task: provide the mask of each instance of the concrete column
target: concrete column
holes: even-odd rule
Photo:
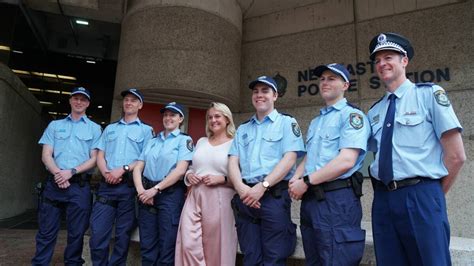
[[[9,218],[22,213],[28,209],[36,208],[36,198],[33,194],[35,184],[41,179],[45,179],[45,172],[44,167],[41,162],[41,146],[37,144],[45,125],[42,121],[41,116],[41,107],[36,98],[29,92],[25,86],[13,72],[6,66],[0,63],[0,146],[2,150],[0,153],[0,219]]]
[[[239,98],[241,38],[241,21],[242,17],[239,5],[233,0],[213,0],[193,1],[177,0],[169,1],[129,0],[126,13],[123,20],[112,115],[113,120],[120,115],[119,92],[128,87],[136,87],[144,92],[146,102],[163,103],[174,101],[180,102],[188,107],[206,107],[210,101],[220,101],[226,103],[234,110],[238,109]]]

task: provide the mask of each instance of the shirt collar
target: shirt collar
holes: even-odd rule
[[[262,123],[266,120],[267,119],[271,120],[273,122],[277,119],[278,113],[278,112],[275,108],[273,111],[263,118]],[[256,114],[255,113],[252,117],[253,122],[256,123],[261,123],[261,122],[258,121]]]
[[[87,123],[88,119],[86,115],[83,115],[83,117],[82,115],[78,121],[83,121],[81,122]],[[70,113],[66,118],[67,119],[74,122],[74,119],[73,121],[72,117]]]
[[[393,94],[396,94],[394,95],[398,98],[404,97],[403,96],[406,92],[413,84],[409,79],[406,79],[395,91]],[[388,92],[387,92],[385,96],[385,99],[388,99],[388,96],[392,93]]]
[[[179,135],[180,133],[180,129],[178,128],[176,129],[169,134],[168,136],[173,135],[175,137]],[[164,140],[165,139],[164,134],[165,131],[161,131],[159,135],[160,135],[160,138]]]
[[[347,105],[347,99],[345,98],[343,98],[341,99],[333,105],[324,107],[325,108],[320,109],[320,114],[323,115],[330,112],[331,111],[335,109],[338,110],[340,110]]]
[[[128,123],[125,121],[123,117],[122,117],[119,122],[119,123],[124,124],[130,124],[137,123],[139,126],[141,123],[141,122],[139,118],[138,117],[134,120]]]

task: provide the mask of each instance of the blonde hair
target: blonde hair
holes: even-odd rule
[[[234,125],[232,114],[228,106],[222,103],[214,102],[212,102],[207,110],[206,115],[206,133],[207,137],[211,137],[214,133],[209,129],[208,120],[209,110],[212,108],[221,113],[226,117],[229,123],[226,126],[226,132],[227,136],[233,138],[235,134],[236,129],[235,128],[235,123]]]

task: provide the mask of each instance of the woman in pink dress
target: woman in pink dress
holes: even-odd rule
[[[228,153],[235,133],[235,127],[231,112],[227,106],[221,103],[212,103],[206,114],[206,136],[198,140],[192,160],[192,165],[185,175],[185,183],[191,188],[182,211],[176,244],[175,265],[190,266],[206,265],[211,266],[234,266],[237,247],[237,239],[234,218],[230,203],[235,192],[227,178]]]

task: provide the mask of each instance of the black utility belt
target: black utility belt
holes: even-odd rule
[[[372,183],[374,190],[376,189],[380,190],[389,191],[393,191],[406,187],[415,185],[423,182],[438,181],[439,183],[439,179],[434,179],[426,177],[411,177],[413,178],[408,178],[401,180],[397,180],[399,181],[393,180],[391,181],[386,185],[381,181],[374,178],[371,178]]]
[[[145,189],[149,189],[155,186],[161,182],[163,180],[157,181],[152,181],[148,179],[149,178],[143,176],[142,178],[142,182],[143,186]],[[180,188],[184,188],[185,186],[184,182],[181,180],[180,180],[176,182],[176,183],[169,187],[160,191],[163,193],[166,192],[172,192],[176,189]]]
[[[288,181],[284,180],[283,180],[278,183],[270,187],[265,193],[269,193],[271,195],[275,198],[280,198],[283,191],[288,189]],[[248,185],[248,186],[252,187],[258,184],[263,185],[259,183],[249,183],[245,180],[243,180],[244,184]]]
[[[356,172],[349,177],[344,179],[338,179],[320,184],[316,185],[311,185],[308,190],[304,195],[304,200],[314,196],[318,201],[325,200],[325,192],[328,192],[348,188],[352,188],[352,189],[357,197],[361,197],[363,195],[362,190],[362,186],[364,177],[360,172]]]

